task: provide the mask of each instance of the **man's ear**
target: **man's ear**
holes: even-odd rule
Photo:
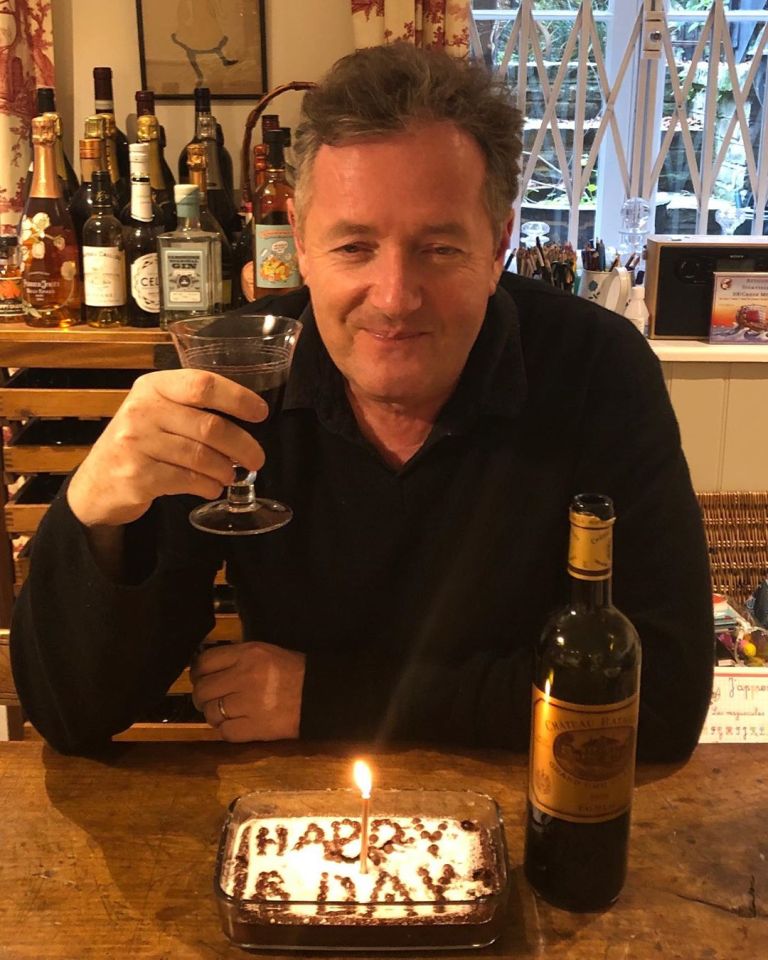
[[[510,215],[503,227],[502,234],[495,252],[491,283],[489,292],[490,296],[494,293],[499,281],[509,249],[514,222],[514,212],[510,210]]]

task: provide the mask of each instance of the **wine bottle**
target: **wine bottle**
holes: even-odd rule
[[[175,320],[220,311],[222,307],[216,264],[221,260],[221,242],[218,233],[203,230],[200,223],[199,190],[195,184],[176,184],[175,191],[178,225],[176,230],[158,235],[158,247],[161,299],[160,326],[167,329],[168,325]]]
[[[293,197],[293,191],[285,178],[283,151],[283,134],[281,130],[270,130],[265,134],[269,149],[266,179],[253,201],[254,247],[254,298],[258,299],[265,295],[297,289],[301,284],[294,240],[287,212],[287,200]]]
[[[570,602],[549,620],[535,650],[529,786],[525,846],[525,875],[536,891],[548,902],[571,911],[598,911],[610,905],[619,895],[626,876],[631,807],[634,778],[641,656],[639,637],[629,620],[612,605],[611,596],[613,503],[607,496],[583,494],[574,497],[570,512],[571,527],[568,566],[571,588]]]
[[[216,136],[217,152],[224,185],[230,195],[234,197],[234,171],[232,158],[225,145],[223,129],[220,123],[216,122]]]
[[[99,139],[87,137],[79,140],[79,147],[81,178],[81,183],[69,204],[69,208],[79,245],[82,246],[83,229],[86,222],[93,215],[93,188],[92,177],[95,172],[106,169],[103,158],[103,143]],[[114,203],[114,193],[112,197]]]
[[[172,197],[176,181],[165,158],[165,127],[158,122],[158,139],[161,170],[164,184],[170,198]],[[149,90],[136,91],[137,118],[143,116],[155,116],[155,96],[153,91]]]
[[[218,233],[221,243],[221,261],[215,264],[220,291],[219,299],[225,308],[232,304],[233,270],[233,258],[232,247],[221,226],[208,207],[207,196],[207,154],[204,145],[200,143],[188,145],[188,167],[190,182],[198,187],[200,208],[200,223],[203,230]]]
[[[115,115],[112,80],[112,71],[110,67],[95,67],[93,71],[94,85],[94,108],[96,113],[111,114],[114,120]],[[127,182],[129,175],[128,141],[124,132],[115,126],[114,135],[119,175]]]
[[[208,207],[219,223],[231,244],[239,231],[241,222],[231,194],[224,184],[216,142],[216,120],[210,115],[201,114],[198,118],[197,131],[200,145],[205,149],[207,164],[207,177]]]
[[[81,323],[81,287],[78,269],[78,248],[73,224],[62,195],[60,179],[56,171],[55,155],[56,127],[52,117],[41,116],[32,119],[32,138],[34,153],[34,171],[31,185],[20,223],[20,237],[24,304],[27,324],[34,327],[69,327]]]
[[[96,170],[92,176],[93,213],[83,227],[83,260],[85,319],[90,326],[103,328],[125,325],[127,317],[126,261],[122,226],[113,211],[109,172]]]
[[[160,297],[158,266],[157,238],[163,229],[161,213],[152,202],[149,175],[149,144],[130,144],[129,149],[131,168],[131,202],[128,219],[124,221],[123,231],[128,271],[128,325],[138,327],[155,327],[159,325]]]
[[[179,182],[188,182],[187,149],[190,143],[199,143],[202,139],[199,132],[199,119],[203,116],[212,117],[213,122],[216,127],[216,118],[211,115],[211,102],[210,89],[206,87],[197,87],[194,92],[195,106],[195,131],[192,140],[184,146],[179,156],[178,162]],[[225,171],[233,171],[232,159],[224,144],[223,130],[218,137],[215,133],[214,140],[217,145],[217,152],[224,185],[231,196],[234,191],[234,185],[232,180],[226,181]],[[209,166],[209,188],[210,186],[210,164]]]
[[[252,224],[253,214],[251,201],[245,201],[241,213],[243,224],[239,237],[233,247],[233,307],[241,306],[252,301],[254,296],[253,283],[253,229]]]
[[[137,118],[137,141],[148,145],[149,169],[149,176],[153,202],[157,205],[161,212],[165,229],[172,230],[176,227],[176,212],[173,192],[167,188],[163,175],[160,151],[159,126],[156,116],[147,114]]]

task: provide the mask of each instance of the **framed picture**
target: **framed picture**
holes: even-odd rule
[[[215,99],[259,99],[267,90],[264,0],[136,0],[142,85],[144,89],[152,89],[159,100],[191,100],[195,87],[208,87]]]

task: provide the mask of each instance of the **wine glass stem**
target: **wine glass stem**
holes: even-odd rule
[[[235,482],[228,487],[227,499],[229,510],[236,512],[244,512],[252,509],[256,499],[254,484],[257,475],[257,471],[247,472],[241,466],[235,466]]]

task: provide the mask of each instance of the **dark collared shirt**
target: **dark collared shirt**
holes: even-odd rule
[[[191,498],[161,498],[129,531],[131,582],[114,585],[96,566],[63,496],[51,507],[37,536],[29,579],[17,606],[11,647],[17,686],[33,723],[60,750],[87,750],[126,726],[174,680],[212,624],[210,582],[222,559],[238,597],[245,637],[302,650],[307,656],[301,731],[303,737],[400,738],[527,748],[532,649],[549,613],[567,600],[568,506],[573,493],[588,491],[612,495],[616,506],[614,599],[637,626],[643,643],[640,756],[677,759],[693,750],[708,704],[713,662],[713,634],[706,548],[699,514],[658,361],[630,323],[583,301],[530,281],[507,277],[494,298],[458,385],[419,452],[398,470],[388,466],[359,432],[339,374],[322,344],[303,293],[270,307],[302,316],[305,321],[284,408],[265,444],[267,462],[259,477],[263,491],[292,505],[295,520],[279,531],[255,538],[219,538],[198,534],[187,521]]]

